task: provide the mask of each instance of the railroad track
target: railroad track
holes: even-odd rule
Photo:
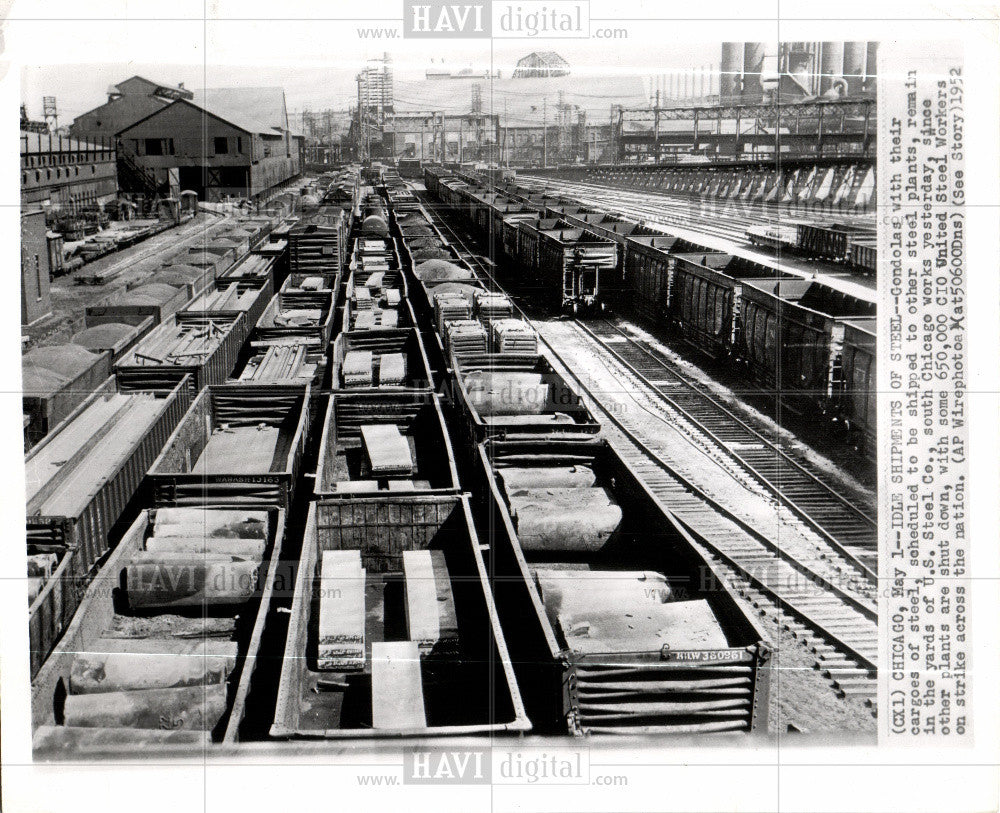
[[[568,376],[606,418],[604,433],[616,440],[616,448],[643,483],[689,534],[700,551],[727,573],[733,587],[752,605],[793,634],[814,655],[814,667],[822,672],[841,696],[859,698],[872,706],[877,692],[876,677],[878,654],[877,606],[874,598],[837,585],[845,573],[859,574],[867,582],[871,572],[831,545],[817,555],[798,546],[782,547],[723,506],[672,467],[656,449],[656,443],[628,425],[581,379],[552,343],[540,331],[540,338]],[[429,218],[463,257],[498,288],[490,267],[469,247],[460,235],[435,212],[427,212]],[[522,316],[530,318],[519,306],[515,306]],[[656,389],[652,397],[663,397]]]
[[[767,437],[741,419],[713,395],[693,382],[665,357],[644,345],[606,318],[586,323],[577,321],[577,325],[674,409],[702,431],[706,437],[741,463],[768,491],[840,553],[856,564],[873,582],[877,581],[877,527],[875,519],[857,506],[851,498],[842,494],[818,471],[811,470],[783,450],[776,439]]]

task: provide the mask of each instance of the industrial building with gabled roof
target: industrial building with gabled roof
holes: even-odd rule
[[[201,200],[216,201],[230,197],[253,198],[299,174],[302,164],[302,139],[294,137],[288,126],[284,92],[281,88],[223,88],[198,91],[189,99],[178,99],[117,132],[121,151],[133,162],[155,178],[157,184],[172,190],[196,192]]]

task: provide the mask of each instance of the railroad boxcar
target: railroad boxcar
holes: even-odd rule
[[[777,389],[786,408],[803,413],[823,412],[829,408],[835,371],[834,363],[843,342],[845,319],[875,316],[875,304],[837,291],[817,281],[793,279],[776,280],[745,280],[742,286],[737,354],[746,364],[752,378],[769,389]]]
[[[490,572],[501,623],[518,632],[508,642],[531,721],[540,733],[657,735],[720,732],[767,732],[771,648],[767,635],[738,601],[724,576],[699,552],[685,528],[667,511],[607,441],[489,441],[478,446],[477,509],[495,531],[490,550]]]
[[[454,496],[384,497],[367,502],[321,500],[310,505],[299,564],[271,736],[284,739],[371,740],[379,738],[504,735],[525,732],[530,729],[496,611],[467,497]],[[353,640],[340,648],[356,657],[347,669],[319,661],[319,627],[331,585],[337,585],[336,577],[322,572],[324,554],[333,551],[359,562],[362,585],[346,582],[343,591],[359,591],[352,615],[340,616],[340,623]],[[419,628],[421,615],[429,615],[432,624]],[[425,584],[416,584],[426,566]]]
[[[877,361],[876,350],[877,320],[873,318],[845,320],[839,395],[839,411],[856,446],[863,454],[874,459],[877,451],[876,439],[877,425]]]
[[[740,257],[720,252],[706,252],[674,255],[673,275],[670,287],[669,314],[670,324],[686,342],[713,359],[724,358],[734,347],[736,302],[741,293],[743,280],[772,276],[792,277]]]
[[[454,454],[444,421],[439,398],[436,394],[425,390],[393,393],[371,392],[364,393],[338,392],[331,395],[319,446],[315,488],[316,496],[352,499],[375,499],[388,493],[424,495],[458,492],[459,486]]]
[[[260,538],[241,540],[210,538],[206,532],[201,553],[195,549],[186,563],[163,564],[159,585],[133,583],[126,575],[132,567],[148,569],[157,554],[147,548],[152,538],[167,551],[178,537],[160,535],[162,511],[144,510],[129,528],[85,594],[59,645],[32,682],[32,717],[36,760],[108,756],[133,759],[138,750],[173,755],[202,755],[211,744],[237,742],[281,557],[286,512],[272,507],[248,512]],[[205,599],[207,594],[182,595],[199,570],[205,575],[204,551],[235,542],[250,543],[260,555],[256,570],[233,561],[216,567],[215,574],[247,576],[244,589],[228,605]],[[177,585],[176,600],[200,611],[183,619],[165,598],[159,607],[139,608],[166,584]],[[122,688],[110,693],[88,674],[88,655],[95,656],[97,664],[119,662],[118,669],[99,673],[107,682],[118,680]],[[230,521],[233,505],[199,511],[197,526],[210,529]],[[128,668],[130,658],[142,662],[142,668]],[[178,714],[178,703],[186,701],[185,714]],[[193,668],[177,668],[182,661],[191,661]]]
[[[395,392],[411,390],[424,390],[433,388],[433,380],[427,355],[418,330],[410,328],[400,329],[353,331],[341,333],[333,343],[331,389],[349,392]]]
[[[26,536],[29,555],[54,555],[57,561],[29,605],[30,673],[35,674],[75,611],[95,564],[110,548],[115,529],[141,485],[148,470],[189,407],[191,400],[188,384],[182,379],[172,390],[156,392],[120,392],[112,379],[108,379],[26,456]]]
[[[627,236],[624,248],[624,267],[622,304],[627,304],[634,313],[658,325],[666,323],[674,261],[673,254],[693,250],[693,246],[680,238],[664,235],[632,235]]]
[[[291,504],[301,464],[309,421],[310,386],[285,384],[255,385],[231,383],[223,386],[209,386],[198,395],[149,470],[147,480],[153,502],[157,507],[210,505],[214,504],[275,505],[287,510]]]
[[[159,390],[171,388],[186,377],[193,397],[203,388],[209,385],[224,383],[235,366],[246,334],[244,327],[245,314],[214,318],[194,317],[163,324],[152,331],[114,365],[114,374],[121,390]]]

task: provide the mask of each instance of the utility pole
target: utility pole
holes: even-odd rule
[[[548,107],[548,99],[542,98],[542,168],[549,166],[549,130]]]

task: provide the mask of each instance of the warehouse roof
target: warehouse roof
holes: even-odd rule
[[[63,151],[68,152],[107,149],[113,149],[107,143],[103,145],[69,137],[39,133],[30,133],[21,131],[20,150],[22,155]]]
[[[224,118],[229,116],[246,117],[261,123],[276,131],[284,131],[288,129],[284,90],[279,87],[232,87],[228,88],[209,88],[196,91],[193,99],[195,103]]]
[[[177,105],[188,105],[218,119],[230,124],[246,133],[280,137],[282,133],[251,113],[244,112],[233,108],[224,108],[216,104],[198,103],[186,100],[178,100],[166,106],[135,122],[117,133],[121,135],[141,123],[161,114]]]

